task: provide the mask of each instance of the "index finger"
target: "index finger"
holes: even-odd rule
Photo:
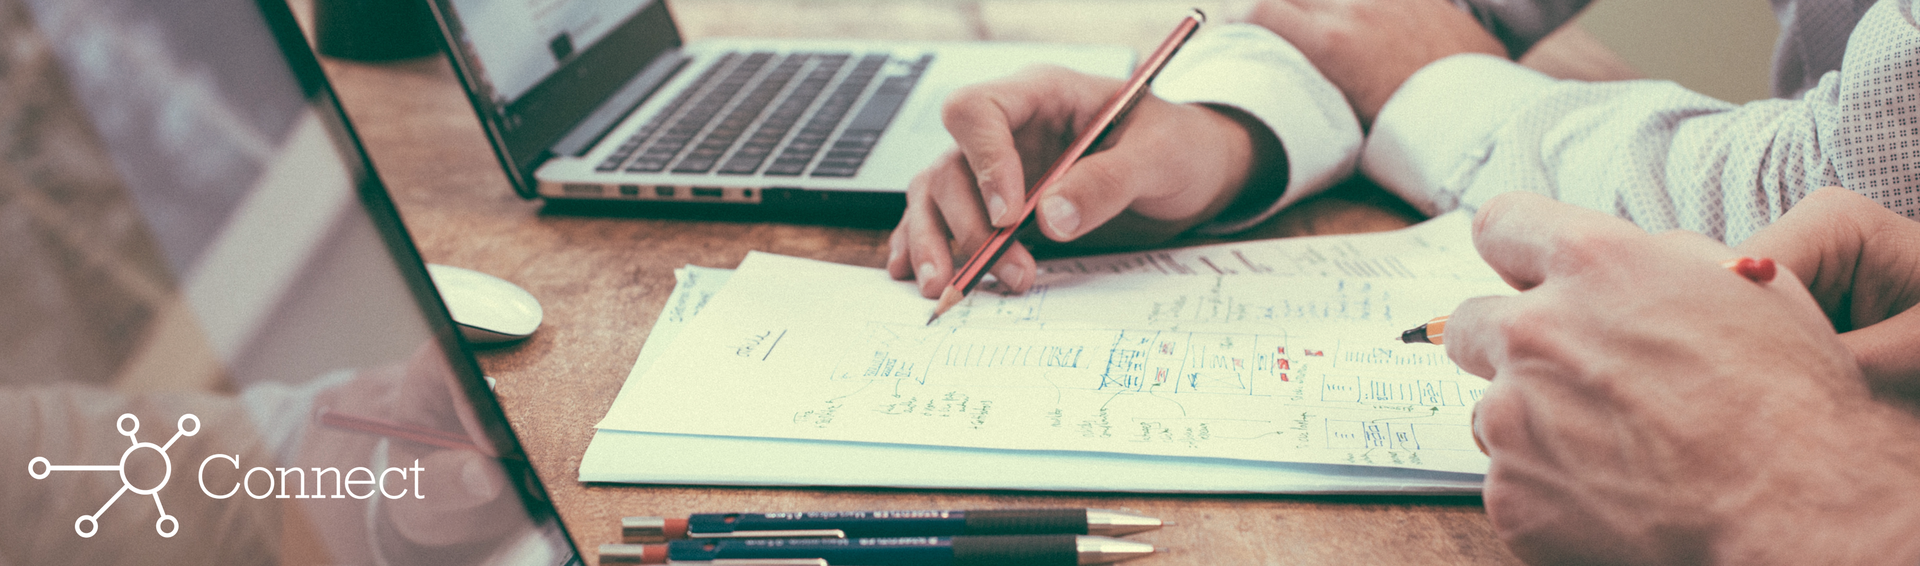
[[[1040,95],[1031,83],[1006,82],[980,85],[960,90],[948,99],[942,110],[942,120],[972,173],[981,193],[989,222],[998,228],[1020,221],[1015,217],[1024,204],[1025,174],[1021,157],[1013,136],[1014,124],[1028,122],[1035,113],[1034,99]]]
[[[1029,172],[1027,158],[1049,161],[1057,157],[1074,134],[1079,115],[1097,109],[1118,81],[1083,75],[1058,67],[1037,67],[1013,79],[972,86],[956,92],[943,107],[942,120],[977,181],[990,222],[997,227],[1013,226],[1023,221]]]
[[[1464,371],[1489,380],[1493,380],[1508,348],[1504,339],[1505,333],[1499,331],[1501,322],[1510,316],[1516,297],[1502,296],[1486,296],[1466,300],[1451,313],[1446,322],[1447,336],[1444,347],[1448,356]]]
[[[1614,245],[1624,238],[1643,237],[1647,234],[1627,221],[1597,211],[1559,202],[1538,194],[1516,192],[1501,195],[1487,201],[1476,214],[1473,224],[1473,240],[1479,255],[1509,284],[1521,292],[1540,285],[1549,275],[1577,270],[1582,266],[1612,264],[1612,260],[1598,256],[1620,253],[1625,247]]]

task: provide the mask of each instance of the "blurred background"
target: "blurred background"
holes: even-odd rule
[[[1629,65],[1647,77],[1672,80],[1703,94],[1738,103],[1769,97],[1770,62],[1778,28],[1768,1],[1760,0],[1596,0],[1575,24],[1595,37]]]
[[[0,357],[14,381],[57,381],[83,376],[96,380],[112,375],[132,354],[101,347],[153,332],[158,299],[170,293],[164,268],[125,198],[89,176],[52,177],[48,171],[86,172],[88,167],[24,166],[0,173],[0,315],[0,321],[38,321],[38,325],[0,325]],[[1123,42],[1145,51],[1166,32],[1123,10],[1102,10],[1118,2],[1164,4],[1172,15],[1194,5],[1217,15],[1241,15],[1255,2],[1246,0],[670,0],[689,37],[740,34],[843,37],[849,30],[784,27],[784,21],[844,22],[872,37],[874,27],[858,23],[882,18],[896,23],[884,29],[897,38],[969,38],[1050,41]],[[1669,80],[1726,101],[1743,102],[1767,96],[1769,62],[1777,30],[1768,3],[1761,0],[1599,0],[1561,36],[1562,43],[1596,43],[1605,48],[1600,55],[1585,49],[1577,63],[1536,61],[1539,68],[1598,68]],[[0,130],[17,137],[0,140],[0,149],[18,155],[30,145],[48,158],[105,164],[99,157],[46,149],[77,145],[93,132],[50,129],[62,121],[45,119],[63,110],[63,102],[23,93],[0,93]],[[27,75],[51,71],[42,53],[13,53],[0,72]],[[46,320],[48,312],[76,312],[75,304],[94,304],[95,319]],[[936,18],[910,7],[926,3],[950,3],[958,8]],[[315,0],[290,0],[297,12],[309,13]],[[782,12],[807,12],[807,18],[784,18]],[[421,59],[440,66],[437,52]],[[3,25],[18,14],[0,14]],[[1553,58],[1554,53],[1537,53],[1534,58]]]

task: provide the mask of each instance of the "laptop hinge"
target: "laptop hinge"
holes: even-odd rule
[[[625,118],[686,65],[690,58],[677,49],[659,57],[610,96],[557,141],[550,150],[552,155],[580,156],[586,153]]]

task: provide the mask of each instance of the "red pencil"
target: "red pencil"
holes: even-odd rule
[[[1146,91],[1146,87],[1184,43],[1197,31],[1206,16],[1196,9],[1172,33],[1134,72],[1122,88],[1109,99],[1087,129],[1083,131],[1040,180],[1028,189],[1021,217],[1023,222],[997,229],[955,274],[941,296],[929,320],[928,325],[965,297],[982,279],[990,268],[1012,244],[1014,234],[1036,210],[1036,197],[1047,187],[1059,181],[1078,159],[1091,152],[1104,135],[1118,123]]]

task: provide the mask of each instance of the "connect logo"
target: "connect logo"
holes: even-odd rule
[[[180,524],[175,517],[167,514],[157,493],[170,481],[172,465],[167,451],[181,436],[193,436],[199,432],[200,422],[196,414],[184,414],[178,419],[174,436],[163,446],[139,441],[136,435],[139,428],[139,419],[131,413],[119,416],[116,427],[120,434],[129,438],[132,444],[122,455],[118,465],[54,465],[46,457],[34,457],[29,464],[29,475],[37,480],[47,478],[55,471],[115,471],[119,473],[124,486],[110,498],[93,515],[82,515],[75,522],[75,533],[84,538],[89,538],[98,532],[98,518],[122,496],[129,491],[139,495],[151,495],[160,514],[155,529],[161,536],[171,538],[177,533]],[[127,474],[127,462],[133,454],[143,449],[157,452],[163,462],[165,473],[157,484],[147,488],[136,487]]]

